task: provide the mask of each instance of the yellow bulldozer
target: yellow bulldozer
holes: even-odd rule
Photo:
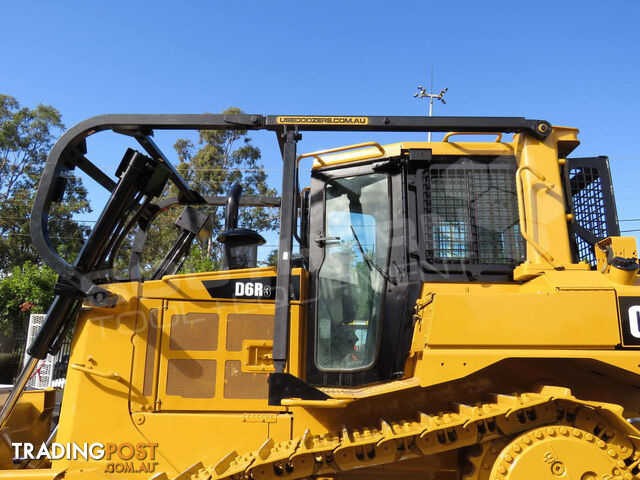
[[[578,145],[577,130],[519,117],[445,117],[206,114],[202,115],[105,115],[86,120],[66,132],[52,149],[43,172],[31,218],[32,240],[42,259],[59,274],[55,300],[0,414],[0,479],[58,480],[129,479],[181,480],[410,479],[431,480],[611,480],[640,478],[640,281],[635,238],[620,236],[608,158],[569,156]],[[241,184],[233,187],[226,198],[205,197],[190,187],[152,139],[155,130],[268,130],[276,134],[283,160],[282,197],[243,197]],[[50,207],[63,199],[66,179],[78,168],[108,192],[108,201],[74,263],[68,263],[56,252],[48,233]],[[446,132],[441,142],[410,141],[385,145],[371,142],[299,155],[296,148],[305,131]],[[52,425],[52,391],[23,391],[39,360],[55,353],[67,335],[74,337],[58,422]],[[212,236],[212,217],[199,207],[225,207],[226,227],[216,238],[224,245],[224,270],[183,274],[179,270],[195,238]],[[280,208],[278,267],[258,267],[256,250],[265,241],[261,233],[238,226],[238,210],[250,205]],[[156,215],[176,207],[176,241],[151,275],[139,268],[146,241]],[[107,130],[136,140],[141,149],[128,149],[114,173],[106,173],[89,160],[86,137]],[[127,239],[131,239],[128,275],[116,276],[113,259]],[[312,163],[308,189],[300,186],[300,165]],[[169,183],[179,194],[169,199],[162,195]]]

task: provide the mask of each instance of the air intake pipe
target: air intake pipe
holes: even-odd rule
[[[224,251],[223,268],[230,270],[252,268],[257,267],[257,247],[264,244],[266,241],[258,232],[248,229],[242,229],[238,228],[238,216],[239,202],[242,192],[242,186],[238,183],[234,183],[231,188],[227,200],[227,204],[225,216],[225,229],[216,239],[224,245]]]

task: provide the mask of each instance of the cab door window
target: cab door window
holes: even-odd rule
[[[387,175],[378,173],[330,180],[325,187],[325,210],[324,237],[318,240],[323,244],[324,259],[318,274],[317,290],[317,321],[315,362],[318,369],[326,371],[344,371],[366,369],[374,363],[378,349],[382,311],[382,304],[389,251],[391,229],[390,216],[389,179]]]

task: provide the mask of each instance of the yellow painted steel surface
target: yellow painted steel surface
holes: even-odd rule
[[[0,471],[0,478],[128,479],[253,480],[315,478],[526,479],[530,478],[621,479],[639,478],[640,434],[628,419],[640,416],[640,363],[636,350],[623,349],[618,297],[640,297],[640,280],[612,274],[601,251],[597,253],[598,269],[572,261],[562,178],[563,158],[578,145],[576,129],[556,127],[545,141],[517,134],[511,142],[455,142],[412,142],[309,154],[317,160],[314,168],[379,161],[412,148],[430,148],[434,155],[502,155],[516,158],[522,190],[520,228],[528,234],[526,260],[516,268],[514,283],[424,283],[415,308],[412,338],[404,371],[391,381],[350,387],[319,386],[331,400],[286,399],[280,407],[267,404],[267,379],[271,366],[274,301],[213,298],[203,282],[276,276],[275,268],[266,268],[169,276],[156,281],[107,285],[121,299],[114,309],[85,306],[77,321],[56,442],[156,444],[153,472],[109,472],[109,460],[53,460],[51,468],[36,472]],[[300,276],[300,300],[292,301],[287,372],[304,380],[307,357],[308,275],[302,268],[292,273]],[[617,255],[630,255],[638,249],[631,239],[613,238],[610,244]]]
[[[0,433],[0,470],[12,468],[13,451],[10,444],[9,439],[13,442],[32,443],[38,448],[47,438],[51,429],[51,424],[55,401],[56,391],[52,389],[45,390],[33,390],[25,392],[16,406],[9,419],[5,430]],[[0,406],[4,404],[7,394],[3,392],[0,395]]]
[[[494,346],[522,348],[533,347],[542,349],[563,347],[584,348],[612,348],[620,342],[617,320],[616,298],[613,291],[558,291],[546,293],[525,293],[517,291],[506,293],[492,293],[489,287],[480,294],[469,295],[444,293],[435,295],[430,319],[425,319],[425,346],[432,348],[466,346]],[[566,335],[567,330],[574,333],[570,336]]]

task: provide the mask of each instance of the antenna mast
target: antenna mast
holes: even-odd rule
[[[447,104],[443,97],[448,90],[448,87],[441,90],[439,94],[433,94],[433,68],[432,66],[431,77],[431,92],[427,93],[426,89],[422,86],[418,86],[418,92],[414,94],[414,98],[429,98],[429,117],[433,116],[433,105],[434,99],[440,100],[443,104]],[[431,142],[432,138],[432,132],[428,131],[428,141]]]

